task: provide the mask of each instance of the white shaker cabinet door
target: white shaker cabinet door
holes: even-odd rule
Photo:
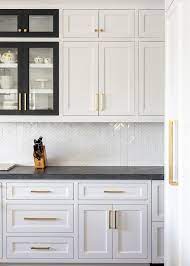
[[[133,10],[101,10],[99,14],[99,37],[105,38],[106,37],[134,37],[135,33],[135,11]]]
[[[158,181],[152,181],[152,220],[155,221],[163,221],[164,219],[164,181],[160,181],[156,180]]]
[[[135,47],[134,42],[100,42],[99,61],[100,66],[99,69],[99,86],[100,100],[99,98],[100,115],[106,116],[113,115],[117,116],[128,115],[135,115]]]
[[[164,115],[164,67],[165,63],[164,54],[165,47],[164,46],[164,42],[140,42],[139,47],[139,88],[140,100],[139,105],[140,103],[139,109],[140,115]]]
[[[64,30],[63,36],[66,37],[75,37],[79,38],[90,37],[90,38],[94,37],[98,37],[98,10],[64,10],[63,13],[63,32]]]
[[[162,222],[153,222],[152,225],[152,263],[164,263],[164,223]]]
[[[165,13],[164,10],[139,10],[139,37],[150,38],[164,38],[165,17]]]
[[[85,115],[89,116],[98,115],[98,43],[82,42],[64,42],[64,62],[63,69],[64,75],[63,79],[64,89],[64,115]]]
[[[79,258],[86,258],[99,259],[112,258],[112,229],[109,229],[109,218],[110,210],[112,210],[112,205],[80,205],[79,208]]]
[[[115,212],[115,224],[116,230],[113,230],[113,254],[114,258],[123,259],[144,259],[148,258],[148,239],[149,235],[148,224],[148,214],[147,205],[114,205],[113,209]]]

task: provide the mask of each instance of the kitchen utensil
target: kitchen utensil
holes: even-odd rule
[[[43,58],[39,56],[38,56],[34,58],[34,63],[39,64],[43,63]]]
[[[16,59],[15,53],[14,53],[9,50],[9,51],[2,54],[0,58],[1,62],[4,63],[14,63]]]
[[[45,58],[44,59],[44,63],[46,64],[50,64],[51,62],[51,58],[47,57]]]

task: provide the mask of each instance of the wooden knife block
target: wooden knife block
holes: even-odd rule
[[[37,160],[39,159],[35,158],[35,155],[34,158],[34,164],[36,169],[45,169],[47,165],[47,159],[45,146],[43,146],[42,156],[41,159]]]

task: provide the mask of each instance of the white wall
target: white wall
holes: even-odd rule
[[[163,128],[163,124],[155,123],[133,124],[133,123],[118,127],[114,124],[104,123],[52,123],[0,123],[0,162],[11,162],[20,164],[33,165],[33,159],[32,155],[33,149],[33,139],[42,135],[47,149],[48,161],[49,165],[163,165],[164,143]]]

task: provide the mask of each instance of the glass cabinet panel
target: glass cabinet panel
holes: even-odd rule
[[[18,16],[16,15],[0,15],[0,32],[17,32],[17,26]]]
[[[29,110],[53,110],[53,96],[54,92],[53,83],[53,48],[29,48]]]
[[[51,15],[30,15],[29,18],[29,32],[53,32],[53,16]]]
[[[0,47],[0,110],[17,110],[18,108],[18,64],[17,60],[18,54],[18,49],[16,48],[4,48]]]

